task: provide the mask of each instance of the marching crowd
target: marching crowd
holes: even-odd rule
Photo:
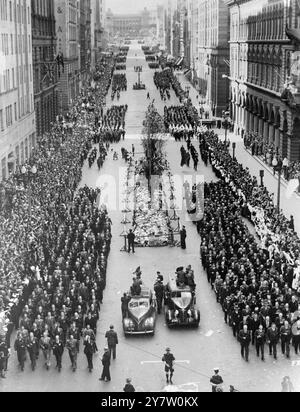
[[[96,111],[103,101],[111,82],[111,62],[107,62],[95,90],[87,89],[86,93],[78,98],[68,116],[68,121],[72,122],[72,128],[65,129],[65,120],[59,119],[50,132],[41,137],[25,167],[26,173],[18,171],[2,183],[0,216],[1,238],[0,277],[1,281],[0,300],[0,312],[5,314],[7,326],[1,329],[0,350],[0,373],[4,378],[10,353],[13,347],[17,351],[20,367],[23,371],[27,351],[34,370],[39,349],[44,353],[46,367],[49,368],[49,357],[52,351],[56,358],[58,370],[61,368],[61,356],[64,347],[68,348],[71,360],[75,358],[75,348],[79,348],[79,341],[81,334],[87,343],[92,332],[82,333],[86,329],[95,331],[95,319],[98,315],[103,290],[105,286],[106,264],[110,246],[110,221],[105,210],[98,211],[100,193],[86,187],[75,193],[82,176],[82,167],[92,148],[92,142],[95,131],[95,110],[91,111],[89,107],[94,106]],[[14,329],[18,330],[16,344],[12,345],[11,338]],[[36,173],[30,172],[35,166]]]
[[[118,101],[120,98],[120,92],[123,91],[127,91],[127,81],[126,74],[114,74],[112,81],[112,92],[111,96],[112,102],[117,94]]]
[[[226,323],[228,322],[241,345],[241,354],[248,362],[250,344],[255,345],[256,354],[265,360],[265,345],[268,344],[269,354],[277,358],[277,346],[280,341],[282,353],[290,358],[290,346],[292,342],[297,355],[300,345],[300,305],[299,298],[300,286],[297,278],[299,265],[300,240],[294,230],[293,223],[275,210],[271,197],[266,188],[259,188],[256,179],[251,177],[249,171],[231,157],[225,145],[214,132],[208,132],[200,138],[200,150],[202,158],[209,159],[216,174],[221,180],[217,183],[205,184],[205,204],[203,220],[196,225],[202,238],[201,251],[202,263],[207,272],[208,279],[216,293],[217,300],[222,306]],[[256,224],[256,216],[250,212],[254,207],[261,207],[265,212],[265,219],[268,223],[268,227],[276,233],[275,239],[269,230],[258,242],[249,230],[243,218],[248,218]]]
[[[156,86],[156,88],[160,91],[161,99],[165,101],[170,98],[170,93],[172,87],[176,95],[179,99],[181,104],[183,102],[185,98],[185,94],[179,81],[174,74],[171,69],[168,68],[160,72],[155,72],[154,77],[154,82]]]
[[[105,142],[118,143],[122,138],[124,141],[126,132],[125,129],[125,119],[128,108],[128,105],[127,105],[113,106],[107,110],[107,112],[102,119],[99,119],[97,126],[99,127],[98,132],[100,136],[100,139]]]
[[[197,111],[191,104],[187,103],[183,106],[173,106],[164,108],[164,122],[166,130],[174,137],[176,141],[186,140],[187,138],[192,139],[195,134],[201,131],[201,128],[198,121],[199,117]]]

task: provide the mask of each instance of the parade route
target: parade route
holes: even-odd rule
[[[240,345],[232,335],[232,329],[225,324],[223,313],[208,282],[200,260],[200,238],[194,224],[187,220],[185,208],[177,212],[181,223],[187,227],[187,251],[177,247],[149,248],[137,248],[135,255],[120,251],[124,245],[121,207],[109,208],[110,203],[102,199],[108,205],[108,213],[112,221],[112,238],[111,251],[108,259],[107,284],[101,309],[97,337],[98,352],[95,356],[93,374],[88,373],[85,356],[81,345],[76,374],[72,372],[67,351],[63,354],[63,371],[59,374],[53,365],[49,372],[44,369],[42,359],[38,363],[37,370],[33,373],[27,361],[24,373],[18,369],[16,354],[12,348],[7,377],[0,381],[0,391],[43,392],[109,392],[122,391],[127,377],[131,378],[134,386],[146,392],[151,391],[196,390],[207,393],[211,390],[209,379],[213,374],[213,368],[219,366],[226,392],[231,384],[240,391],[251,392],[280,391],[281,379],[286,375],[290,376],[296,390],[300,390],[299,361],[292,348],[290,361],[279,354],[277,363],[267,355],[265,363],[261,362],[251,347],[249,364],[243,361],[240,354]],[[201,321],[199,329],[168,329],[163,315],[158,316],[155,337],[142,336],[125,338],[122,330],[121,296],[128,291],[132,283],[133,271],[141,265],[143,283],[152,288],[159,270],[167,283],[169,275],[173,275],[177,267],[191,265],[195,272],[195,281],[197,285],[196,298],[201,314]],[[164,106],[179,105],[179,101],[172,90],[170,101],[163,102],[153,82],[154,70],[149,69],[140,45],[134,42],[131,46],[128,56],[126,73],[128,81],[128,92],[122,92],[119,101],[111,102],[111,90],[108,94],[106,106],[129,104],[126,119],[126,138],[118,144],[112,145],[111,150],[119,152],[119,160],[113,160],[113,152],[110,152],[100,173],[95,163],[91,169],[86,162],[83,169],[83,176],[80,186],[102,187],[105,176],[116,184],[116,205],[122,205],[122,200],[117,196],[123,191],[119,178],[121,169],[127,167],[121,156],[121,146],[130,151],[133,143],[137,158],[142,151],[140,138],[146,111],[149,103],[147,96],[148,91],[158,110],[162,115]],[[112,362],[111,371],[112,381],[108,383],[98,381],[102,369],[101,358],[103,350],[106,345],[105,333],[113,324],[119,337],[116,360]],[[172,173],[185,179],[180,163],[180,148],[182,144],[168,138],[166,147]],[[166,386],[164,369],[161,359],[168,345],[177,360],[175,364],[174,386]],[[258,168],[256,160],[251,161],[242,146],[242,142],[238,142],[237,155],[241,162],[247,162],[252,173],[257,175]],[[146,84],[146,91],[134,91],[132,87],[138,77],[134,70],[134,65],[143,65],[142,82]],[[287,214],[294,214],[298,230],[300,230],[300,218],[297,214],[297,203],[283,199],[283,207]],[[212,168],[205,166],[200,160],[198,172],[206,182],[217,181]],[[276,181],[270,176],[266,176],[266,182],[271,191],[275,189]],[[182,199],[177,199],[178,203],[183,204]],[[197,141],[194,145],[199,152]],[[194,174],[192,167],[189,174]]]

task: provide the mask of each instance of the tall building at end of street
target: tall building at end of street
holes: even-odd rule
[[[150,11],[145,7],[141,12],[137,13],[125,14],[115,14],[109,9],[107,10],[106,17],[107,30],[109,35],[109,38],[112,39],[116,37],[124,37],[137,38],[144,35],[147,35],[151,28],[151,24],[152,20]]]
[[[33,76],[32,47],[31,6],[31,1],[27,0],[19,1],[13,0],[11,1],[1,1],[0,14],[0,34],[1,38],[0,47],[0,159],[1,163],[0,174],[0,180],[7,178],[10,173],[15,171],[17,167],[29,159],[32,150],[36,144],[36,135],[34,105]]]
[[[230,75],[231,89],[232,115],[235,125],[236,132],[243,135],[248,132],[257,134],[263,138],[266,145],[275,146],[279,154],[283,157],[288,157],[290,161],[300,160],[300,53],[300,9],[298,0],[280,0],[271,2],[266,0],[225,0],[226,4],[230,7],[230,49],[231,71]]]
[[[77,0],[55,0],[55,11],[56,27],[57,41],[58,77],[58,104],[59,112],[66,113],[69,109],[73,101],[79,93],[80,87],[80,49],[79,45],[80,37],[80,7],[78,4]]]
[[[229,11],[223,0],[190,0],[191,30],[191,59],[192,79],[200,95],[206,99],[206,103],[211,106],[213,114],[217,117],[221,117],[223,111],[228,108],[229,100],[229,89],[228,80],[222,76],[229,74]]]
[[[36,120],[37,138],[50,130],[51,123],[54,122],[58,113],[58,78],[56,56],[56,47],[55,8],[55,4],[54,0],[49,0],[45,3],[38,0],[31,0],[32,10],[32,41],[33,63],[34,95],[34,103],[36,115]]]

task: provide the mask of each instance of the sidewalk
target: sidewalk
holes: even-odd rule
[[[237,159],[245,168],[248,167],[252,175],[257,177],[257,178],[260,183],[260,170],[264,169],[266,171],[264,179],[264,183],[271,194],[274,194],[274,201],[277,205],[278,181],[278,174],[273,175],[273,170],[264,163],[263,160],[256,156],[254,158],[252,155],[245,147],[242,138],[232,133],[228,133],[227,137],[231,144],[230,150],[232,155],[232,143],[236,142],[236,152],[235,154]],[[289,183],[282,178],[281,183],[281,208],[286,217],[289,218],[292,214],[294,217],[295,225],[295,229],[300,237],[300,194],[295,192],[289,197],[286,196],[288,184]],[[190,86],[190,97],[194,106],[198,108],[199,104],[197,98],[198,93],[191,83],[185,78],[184,74],[178,74],[177,76],[183,87]],[[225,137],[225,129],[215,129],[216,133],[221,137]]]

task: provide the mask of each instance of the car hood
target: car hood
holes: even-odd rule
[[[143,301],[139,300],[134,302],[131,301],[129,305],[129,313],[135,318],[137,322],[139,322],[148,314],[150,310],[149,303],[147,300]],[[147,303],[147,306],[141,305],[141,303]],[[134,303],[138,303],[140,304],[133,305],[131,304]]]
[[[191,297],[189,296],[185,297],[171,298],[176,306],[181,309],[187,309],[189,306],[191,302]]]

